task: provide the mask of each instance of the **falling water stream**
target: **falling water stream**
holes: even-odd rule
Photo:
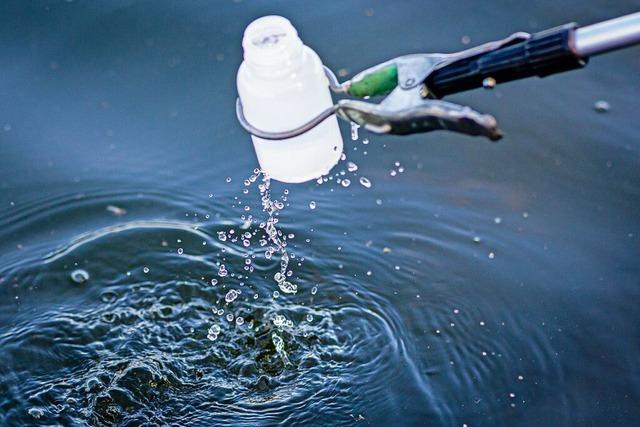
[[[238,243],[250,251],[256,239],[259,246],[255,246],[256,251],[264,250],[262,255],[265,260],[271,260],[275,253],[280,259],[280,267],[273,277],[278,289],[273,290],[272,296],[275,300],[282,295],[298,293],[298,286],[290,281],[294,272],[289,267],[290,261],[296,259],[296,255],[287,248],[288,242],[296,236],[292,233],[287,234],[278,228],[279,216],[288,204],[289,190],[285,188],[279,197],[272,197],[271,178],[257,167],[244,182],[243,196],[251,197],[250,191],[252,186],[257,186],[261,204],[262,213],[267,218],[252,215],[250,204],[243,205],[242,199],[237,196],[233,198],[238,207],[242,206],[243,213],[240,217],[242,224],[239,230],[231,229],[217,232],[218,239],[223,242]],[[251,280],[251,276],[255,271],[253,264],[256,254],[247,252],[244,256],[244,277],[241,273],[229,275],[225,263],[218,266],[218,279],[212,279],[211,283],[214,287],[229,277],[244,281],[239,282],[240,287],[244,287],[246,282]],[[212,312],[228,322],[235,323],[237,327],[242,327],[245,323],[244,317],[232,313],[232,304],[242,293],[242,289],[231,289],[224,295],[224,307],[213,307]],[[350,181],[344,169],[338,168],[338,172],[328,176],[317,178],[317,186],[334,180],[343,187],[349,187]],[[285,365],[291,365],[285,350],[285,341],[275,330],[271,336],[274,347]],[[277,328],[294,328],[293,322],[284,315],[275,313],[271,319],[264,319]],[[222,329],[216,322],[209,327],[207,337],[210,341],[218,341]],[[342,153],[341,166],[346,166],[346,171],[353,175],[359,167],[352,161],[346,162],[346,155]],[[366,188],[371,188],[371,182],[365,177],[359,177],[360,183]],[[300,257],[297,266],[303,269],[304,257]],[[304,318],[308,323],[314,319],[311,313]],[[316,209],[316,203],[312,200],[309,204],[310,209]],[[247,327],[250,331],[254,326],[254,322],[248,322]],[[318,290],[316,286],[311,291],[314,296]],[[357,131],[353,136],[353,142],[358,139]],[[253,299],[259,298],[258,293],[254,293]],[[183,255],[183,249],[179,248],[178,253]],[[226,182],[231,184],[231,179],[227,177]]]

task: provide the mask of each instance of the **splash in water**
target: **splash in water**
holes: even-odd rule
[[[244,210],[240,218],[243,222],[239,227],[217,232],[218,240],[250,248],[257,238],[258,247],[265,259],[270,260],[276,256],[280,257],[279,270],[272,276],[278,287],[270,293],[275,300],[286,294],[292,295],[298,293],[298,286],[290,279],[294,273],[289,267],[291,259],[295,259],[295,255],[288,247],[288,242],[296,236],[292,234],[285,234],[279,227],[279,215],[288,204],[289,191],[284,189],[281,195],[274,197],[270,177],[258,168],[244,181],[243,195],[248,195],[252,187],[257,186],[260,196],[261,209],[265,218],[256,218],[251,212],[251,207],[245,204],[237,195],[231,205]],[[241,301],[242,287],[246,284],[241,280],[234,289],[228,288],[222,302],[226,308],[214,307],[212,312],[227,321],[210,327],[206,336],[212,341],[217,341],[222,331],[231,325],[242,327],[245,323],[244,313],[230,313],[231,306]],[[270,335],[273,347],[285,366],[291,364],[285,346],[285,340],[289,339],[295,326],[300,326],[278,312],[263,320],[270,321],[272,328]],[[360,176],[358,164],[348,160],[343,152],[341,159],[345,168],[316,180],[319,185],[332,181],[339,187],[349,187],[352,181],[360,183],[365,188],[371,188],[371,182],[365,177]],[[212,287],[228,279],[247,280],[254,271],[253,260],[257,255],[246,252],[244,256],[244,270],[249,274],[244,276],[228,271],[224,263],[218,264],[217,279],[210,280]],[[313,210],[317,207],[316,201],[309,201],[309,208]],[[250,330],[254,327],[253,321],[248,321],[245,326]],[[313,316],[302,317],[302,321],[312,322]],[[318,289],[315,285],[311,291],[311,296],[316,295]],[[259,297],[256,292],[252,297],[255,301]],[[356,141],[358,138],[356,127],[354,131]]]

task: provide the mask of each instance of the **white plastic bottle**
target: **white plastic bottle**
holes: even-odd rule
[[[290,130],[302,125],[333,104],[321,60],[315,52],[303,44],[295,29],[287,19],[279,16],[265,16],[254,21],[246,28],[243,39],[244,59],[237,74],[237,85],[245,116],[248,122],[259,129],[273,132]],[[332,116],[316,127],[303,135],[283,140],[266,140],[252,136],[254,146],[261,169],[274,179],[285,182],[294,183],[304,182],[327,174],[339,160],[343,150],[343,143],[336,117]]]

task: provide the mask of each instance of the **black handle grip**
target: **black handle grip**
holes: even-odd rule
[[[425,81],[430,93],[438,98],[451,94],[483,86],[483,81],[488,78],[494,78],[496,83],[501,83],[533,76],[544,77],[548,75],[580,68],[586,65],[587,60],[576,55],[571,46],[576,24],[569,24],[533,34],[530,38],[524,41],[502,47],[496,50],[473,57],[461,59],[433,72]]]

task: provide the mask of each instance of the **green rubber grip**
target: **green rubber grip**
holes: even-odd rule
[[[353,97],[362,98],[369,96],[376,96],[385,95],[391,92],[397,85],[398,70],[396,64],[391,64],[372,73],[352,81],[347,93]]]

